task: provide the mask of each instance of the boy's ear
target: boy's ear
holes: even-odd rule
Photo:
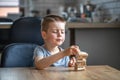
[[[46,32],[44,31],[41,32],[43,39],[46,39]]]

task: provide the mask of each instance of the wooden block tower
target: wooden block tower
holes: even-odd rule
[[[80,55],[82,54],[76,56],[76,62],[74,67],[75,71],[80,70],[86,70],[86,59],[88,55]]]

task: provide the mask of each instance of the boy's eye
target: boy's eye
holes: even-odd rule
[[[62,34],[66,32],[65,31],[61,31]]]
[[[54,33],[57,33],[56,29],[55,31],[51,31]]]
[[[59,30],[54,30],[51,32],[55,33],[59,33],[59,32],[63,34],[66,32],[63,30],[57,31]]]

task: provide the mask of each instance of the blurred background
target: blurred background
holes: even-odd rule
[[[61,16],[68,22],[66,26],[66,39],[63,45],[62,46],[63,48],[67,48],[69,46],[75,44],[79,45],[81,50],[87,52],[89,55],[87,62],[88,65],[109,65],[118,69],[120,69],[120,62],[119,64],[120,58],[120,0],[0,0],[0,53],[2,53],[3,48],[7,45],[10,40],[9,32],[11,31],[11,26],[13,23],[13,22],[22,17],[36,17],[40,19],[41,21],[41,18],[49,14],[56,14]],[[26,37],[30,37],[32,35],[30,35]],[[28,31],[30,29],[29,27]],[[39,36],[39,35],[40,34],[36,35]]]
[[[57,14],[63,16],[66,20],[71,21],[80,21],[80,20],[85,22],[109,22],[120,21],[120,0],[99,0],[101,1],[95,0],[0,0],[0,17],[6,17],[10,18],[14,20],[20,17],[27,16],[38,16],[42,17],[46,15],[51,13],[53,14]],[[87,20],[81,20],[81,18],[85,18],[86,16]]]

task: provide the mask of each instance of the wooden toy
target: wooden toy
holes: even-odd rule
[[[76,55],[76,62],[74,67],[75,71],[80,70],[86,70],[86,59],[88,55],[80,54],[78,55]]]

